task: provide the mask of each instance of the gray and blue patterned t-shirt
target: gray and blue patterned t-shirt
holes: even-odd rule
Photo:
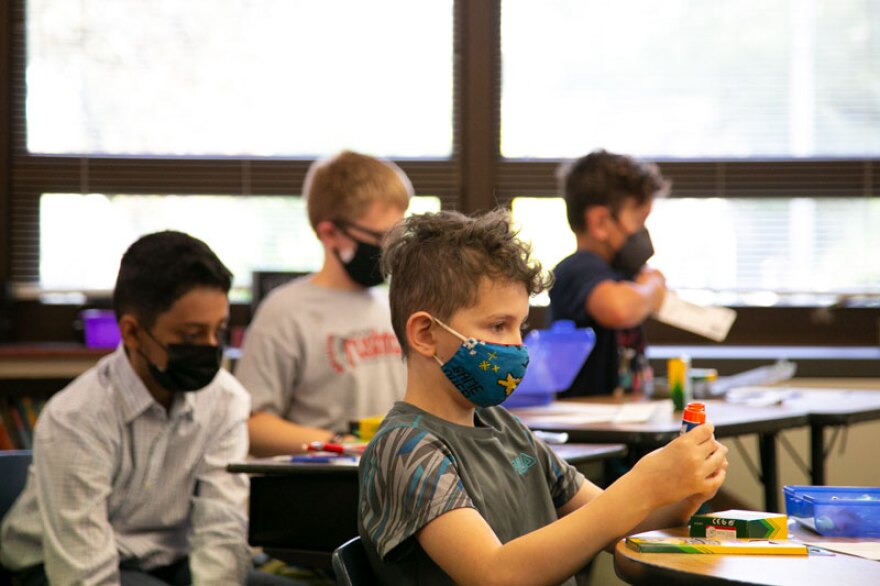
[[[415,538],[417,532],[436,517],[456,508],[471,507],[479,511],[493,529],[501,542],[505,543],[555,521],[558,517],[557,510],[574,496],[583,482],[583,476],[540,441],[515,417],[502,407],[476,409],[475,427],[465,427],[448,422],[407,403],[397,402],[390,411],[362,457],[360,467],[359,531],[376,574],[382,584],[452,584],[451,579],[424,552]]]

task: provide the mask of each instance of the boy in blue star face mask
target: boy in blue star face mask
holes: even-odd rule
[[[391,409],[361,459],[359,531],[379,584],[575,583],[572,576],[600,550],[630,532],[683,524],[702,502],[714,495],[727,473],[726,448],[714,441],[712,424],[702,425],[639,461],[633,470],[603,492],[555,454],[500,405],[515,389],[528,367],[528,355],[520,333],[529,311],[529,297],[548,284],[540,266],[530,260],[529,247],[517,239],[505,211],[498,210],[472,219],[454,211],[412,216],[391,232],[383,256],[383,268],[389,277],[392,322],[407,362],[408,376],[405,397]]]

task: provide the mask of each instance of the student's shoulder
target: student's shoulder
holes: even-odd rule
[[[407,460],[413,458],[418,459],[427,451],[440,451],[445,453],[450,451],[447,443],[444,439],[445,433],[443,426],[434,425],[430,415],[406,403],[397,402],[388,413],[368,446],[368,457],[377,459],[400,458]]]
[[[211,394],[210,401],[219,403],[225,405],[224,409],[242,409],[249,410],[250,406],[250,394],[236,377],[231,373],[225,369],[221,369],[218,373],[217,378],[211,386]]]
[[[56,432],[84,430],[107,427],[115,417],[117,406],[113,398],[113,387],[99,373],[99,365],[89,369],[51,397],[42,410],[38,422],[42,423],[41,427],[44,431],[49,425]]]
[[[512,413],[506,408],[502,406],[494,406],[492,407],[485,407],[476,409],[478,416],[485,424],[493,427],[502,432],[513,431],[518,432],[523,429],[528,429],[517,416]]]
[[[276,287],[267,293],[265,297],[260,303],[257,310],[259,312],[276,311],[279,309],[287,309],[291,303],[295,303],[318,296],[315,285],[311,284],[311,279],[312,275],[304,275],[293,279]]]
[[[557,278],[563,277],[572,274],[579,274],[585,271],[602,272],[613,274],[613,270],[607,261],[597,254],[591,251],[585,250],[579,250],[562,260],[554,269],[554,273]]]

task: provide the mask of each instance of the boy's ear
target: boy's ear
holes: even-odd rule
[[[317,237],[323,242],[331,242],[339,235],[339,230],[335,224],[327,219],[318,223],[315,229]]]
[[[406,334],[409,347],[411,351],[428,358],[436,354],[436,341],[433,327],[433,320],[428,312],[420,311],[412,314],[407,321],[406,328]]]
[[[599,205],[589,207],[584,210],[584,217],[586,232],[589,236],[601,241],[607,240],[609,236],[609,223],[611,220],[611,213],[609,207]]]
[[[125,346],[130,349],[135,350],[139,349],[140,341],[137,334],[141,327],[136,318],[131,314],[126,313],[121,316],[118,323],[121,338]]]

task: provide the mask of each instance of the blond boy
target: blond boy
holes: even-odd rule
[[[394,163],[347,151],[312,165],[304,185],[310,223],[324,249],[324,263],[319,271],[273,290],[260,306],[246,334],[236,375],[252,395],[253,412],[248,423],[252,454],[264,456],[300,451],[307,442],[343,439],[350,420],[385,413],[402,394],[406,377],[398,343],[391,328],[386,295],[374,287],[383,282],[378,262],[385,233],[403,218],[413,190],[405,174]]]
[[[364,454],[360,466],[359,530],[379,584],[574,584],[572,576],[596,554],[629,532],[682,524],[703,501],[714,495],[726,476],[726,449],[714,440],[712,424],[703,425],[640,460],[630,472],[603,491],[559,458],[500,405],[515,388],[528,366],[528,353],[520,332],[529,310],[529,297],[547,285],[539,267],[530,261],[528,248],[515,238],[506,212],[498,211],[473,219],[454,212],[413,216],[392,232],[382,262],[390,278],[391,317],[407,361],[408,379],[405,397],[393,407]]]

